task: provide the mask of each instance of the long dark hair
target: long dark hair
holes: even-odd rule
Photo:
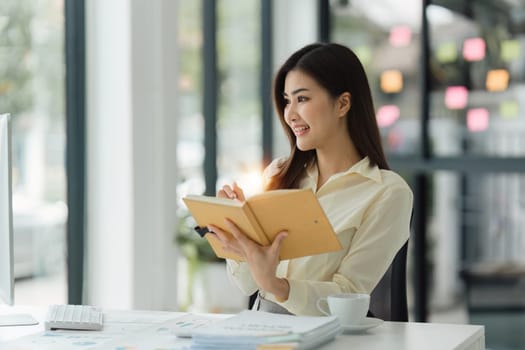
[[[289,140],[291,151],[289,157],[281,167],[280,172],[271,179],[266,189],[297,188],[305,172],[305,166],[314,160],[316,150],[300,151],[296,145],[296,137],[291,129],[286,123],[284,117],[285,100],[283,96],[286,75],[293,70],[298,70],[306,74],[327,90],[334,99],[346,91],[351,94],[351,107],[347,116],[348,133],[356,148],[361,158],[368,156],[371,164],[383,169],[389,169],[382,147],[369,85],[363,66],[354,52],[347,47],[333,43],[315,43],[304,47],[291,55],[278,71],[275,78],[273,95],[275,107],[284,130]]]

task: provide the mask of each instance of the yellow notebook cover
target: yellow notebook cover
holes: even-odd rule
[[[200,228],[204,228],[210,224],[216,225],[226,231],[224,220],[229,217],[235,224],[253,240],[263,245],[269,245],[278,233],[284,230],[288,231],[288,236],[282,243],[280,258],[282,260],[336,251],[342,248],[333,229],[313,192],[309,189],[294,189],[290,190],[277,190],[265,192],[251,197],[244,202],[236,200],[200,195],[188,195],[183,200]],[[224,251],[220,242],[212,233],[206,233],[204,237],[208,240],[218,257],[243,260],[234,253]]]

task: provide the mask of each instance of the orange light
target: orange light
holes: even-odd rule
[[[502,91],[506,90],[508,88],[509,80],[509,74],[507,70],[503,69],[498,69],[496,70],[492,70],[488,71],[486,79],[486,89],[491,92]]]
[[[242,188],[246,197],[262,192],[263,188],[263,178],[261,169],[257,166],[253,165],[255,166],[248,167],[240,172],[236,181],[237,181],[238,185]]]
[[[382,91],[386,93],[397,93],[401,91],[403,87],[403,77],[402,73],[398,70],[387,70],[381,73],[380,82],[380,86]]]

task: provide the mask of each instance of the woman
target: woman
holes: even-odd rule
[[[221,241],[225,248],[242,256],[245,262],[227,261],[228,275],[242,291],[249,296],[259,289],[258,304],[259,310],[306,315],[320,315],[315,302],[321,297],[338,293],[371,293],[390,265],[395,255],[409,237],[409,224],[413,199],[411,190],[400,176],[389,170],[382,148],[368,81],[362,65],[355,54],[349,48],[336,44],[311,44],[293,53],[276,74],[274,85],[274,102],[281,122],[290,142],[291,150],[289,157],[274,160],[265,170],[266,190],[293,188],[310,188],[317,196],[343,247],[341,251],[278,262],[281,243],[286,237],[286,232],[281,232],[270,246],[261,246],[250,240],[231,222],[227,220],[226,226],[233,236],[228,235],[215,225],[209,227]],[[221,188],[217,196],[244,200],[243,190],[235,184]]]

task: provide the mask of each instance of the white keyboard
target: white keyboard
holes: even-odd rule
[[[45,322],[45,329],[48,330],[62,329],[81,330],[101,330],[103,327],[103,314],[100,308],[87,305],[51,305],[49,307]]]

